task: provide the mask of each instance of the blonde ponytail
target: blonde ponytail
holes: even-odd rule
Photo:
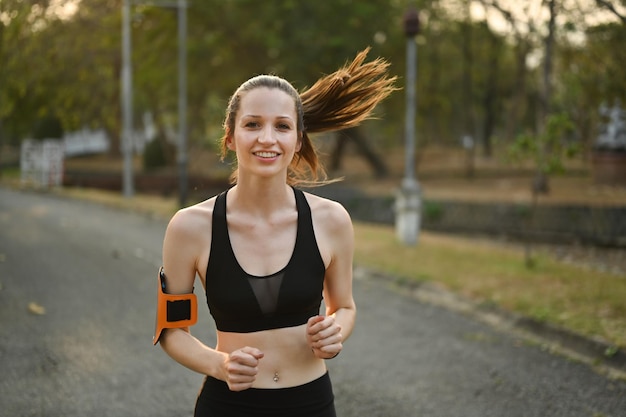
[[[390,95],[395,89],[394,84],[397,77],[388,77],[388,71],[389,63],[380,58],[370,62],[363,63],[370,49],[369,47],[359,53],[353,61],[335,72],[320,79],[311,87],[300,94],[304,113],[304,120],[305,130],[310,133],[314,133],[341,130],[354,127],[370,117],[373,110],[378,103]]]

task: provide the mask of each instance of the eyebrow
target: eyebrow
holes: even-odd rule
[[[250,114],[245,114],[241,116],[242,120],[243,118],[247,118],[260,119],[264,117],[260,115]],[[276,119],[280,119],[281,120],[285,119],[291,121],[296,121],[292,117],[284,115],[282,116],[277,116]]]

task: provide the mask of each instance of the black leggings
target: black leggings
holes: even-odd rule
[[[336,417],[332,387],[329,375],[325,373],[322,377],[300,386],[276,389],[258,389],[252,388],[242,391],[230,391],[226,383],[211,377],[207,377],[197,399],[194,415],[196,417],[258,417],[264,416],[283,417]]]

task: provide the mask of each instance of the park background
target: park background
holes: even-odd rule
[[[331,177],[345,177],[335,197],[357,196],[346,203],[357,220],[357,263],[394,274],[399,282],[433,282],[486,306],[515,312],[605,342],[605,357],[616,357],[626,346],[626,262],[623,255],[626,199],[626,132],[606,141],[611,110],[626,102],[626,3],[622,0],[525,0],[521,1],[473,0],[419,1],[197,0],[186,3],[186,147],[190,194],[184,202],[189,203],[209,197],[226,184],[231,161],[219,161],[217,145],[226,103],[236,86],[254,74],[269,73],[280,75],[302,90],[370,46],[369,59],[387,59],[400,89],[376,109],[376,117],[355,130],[315,138]],[[77,132],[104,132],[108,142],[106,153],[72,155],[65,158],[63,184],[68,193],[91,187],[121,193],[123,179],[122,0],[45,1],[3,0],[0,4],[0,169],[3,181],[24,186],[19,173],[20,144],[26,140],[60,139]],[[136,192],[147,197],[152,211],[163,203],[171,213],[177,205],[179,167],[178,2],[132,1],[131,8],[134,150],[132,161]],[[404,247],[394,239],[390,222],[371,213],[361,215],[360,204],[393,214],[393,197],[405,174],[406,42],[417,43],[415,175],[421,187],[423,225],[462,238],[452,241],[445,235],[422,233],[415,248]],[[457,224],[476,224],[476,217],[457,213],[454,227],[442,225],[448,213],[469,202],[485,207],[512,207],[514,224],[488,230],[464,229]],[[582,209],[582,213],[565,219],[572,229],[551,234],[541,233],[564,212],[538,217],[543,207]],[[610,236],[576,232],[574,225],[592,216]],[[420,26],[416,36],[407,38],[403,17],[412,8],[419,12]],[[139,206],[137,195],[115,204]]]

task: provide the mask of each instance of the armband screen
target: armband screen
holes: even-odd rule
[[[192,293],[186,294],[166,294],[166,278],[162,267],[158,275],[157,306],[155,332],[153,339],[154,346],[158,342],[163,330],[167,328],[182,328],[194,325],[197,321],[197,299],[196,295]]]

